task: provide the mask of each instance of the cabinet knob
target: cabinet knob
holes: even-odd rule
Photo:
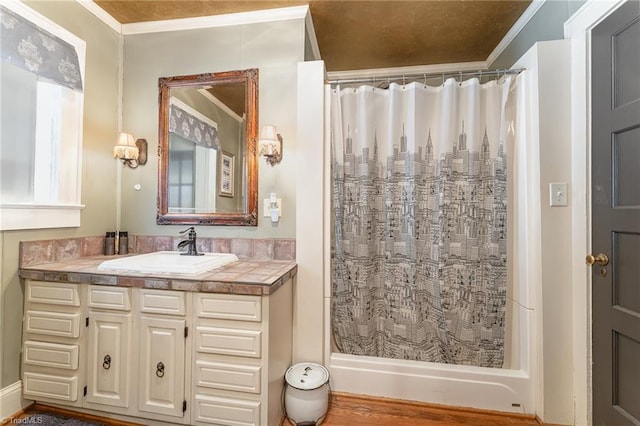
[[[107,370],[110,369],[111,362],[111,358],[109,354],[105,355],[102,366],[103,366],[103,368]]]
[[[161,362],[159,362],[156,367],[157,367],[156,372],[156,376],[162,378],[164,375],[164,371],[165,367],[163,363]]]

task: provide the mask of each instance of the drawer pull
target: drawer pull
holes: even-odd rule
[[[165,368],[164,364],[161,362],[160,361],[157,365],[156,374],[157,377],[161,378],[164,376],[165,372],[164,373]]]
[[[102,366],[106,370],[110,369],[111,363],[111,358],[109,354],[105,355]]]

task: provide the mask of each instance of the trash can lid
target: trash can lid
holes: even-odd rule
[[[310,362],[304,362],[302,363],[294,364],[285,372],[285,379],[288,384],[293,387],[300,390],[312,390],[321,387],[329,381],[329,372],[325,367],[319,364]]]

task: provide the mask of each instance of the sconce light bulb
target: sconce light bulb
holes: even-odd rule
[[[275,126],[267,125],[262,128],[262,129],[259,141],[260,151],[260,155],[264,156],[267,162],[272,165],[279,163],[282,157],[282,139],[281,135],[277,133]]]

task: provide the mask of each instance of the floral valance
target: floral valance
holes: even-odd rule
[[[77,52],[73,46],[17,14],[0,5],[0,23],[1,59],[23,69],[75,90],[82,91],[82,83]]]
[[[213,149],[220,149],[220,144],[217,129],[192,115],[174,104],[170,105],[169,131],[183,137],[188,140],[205,147]]]

